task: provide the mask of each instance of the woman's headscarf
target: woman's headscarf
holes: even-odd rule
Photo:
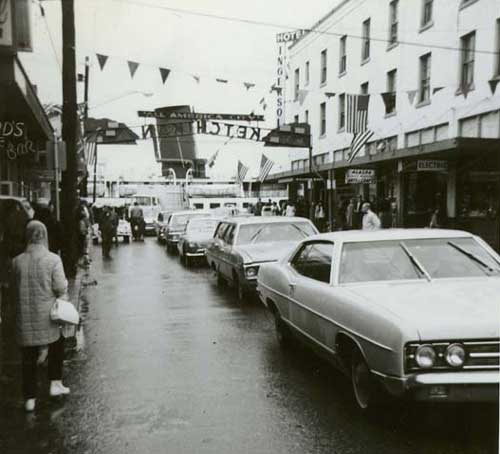
[[[45,226],[42,222],[35,220],[31,220],[26,227],[26,236],[27,248],[31,245],[40,245],[48,249],[48,235],[47,230]]]

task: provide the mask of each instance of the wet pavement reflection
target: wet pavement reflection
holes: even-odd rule
[[[40,396],[36,412],[26,417],[21,406],[19,356],[6,325],[1,327],[0,370],[0,454],[57,453],[219,453],[494,453],[498,451],[498,409],[493,406],[477,405],[426,405],[404,404],[382,409],[376,416],[364,417],[354,405],[349,382],[326,363],[302,348],[284,352],[276,344],[273,322],[258,301],[239,305],[231,291],[218,289],[210,271],[203,267],[185,268],[151,238],[144,243],[121,244],[112,250],[113,260],[102,262],[99,246],[94,250],[92,274],[99,285],[86,287],[82,304],[83,328],[78,334],[77,347],[65,361],[65,382],[73,391],[67,399],[51,401],[46,394]]]

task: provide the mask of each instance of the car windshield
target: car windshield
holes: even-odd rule
[[[171,227],[174,228],[184,228],[190,219],[197,217],[201,217],[206,216],[206,213],[188,213],[190,214],[174,215],[172,216]]]
[[[218,221],[214,219],[193,219],[188,222],[187,228],[187,233],[205,233],[212,236],[218,223]]]
[[[442,238],[438,239],[415,239],[399,241],[392,240],[367,242],[346,243],[342,250],[339,282],[344,283],[418,279],[460,278],[466,277],[489,276],[500,276],[500,265],[474,238]]]
[[[152,198],[148,196],[135,196],[133,201],[138,203],[138,205],[144,206],[148,206],[152,205]]]
[[[239,245],[280,241],[298,241],[316,233],[316,232],[310,223],[306,222],[274,222],[272,223],[251,224],[241,225],[236,242]]]

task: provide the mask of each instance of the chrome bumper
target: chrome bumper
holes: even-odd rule
[[[204,257],[205,255],[205,251],[199,251],[195,252],[186,252],[186,254],[185,255],[189,257]]]
[[[480,371],[438,372],[414,374],[404,378],[394,377],[376,373],[389,393],[398,396],[420,401],[474,402],[498,402],[499,398],[500,370]]]

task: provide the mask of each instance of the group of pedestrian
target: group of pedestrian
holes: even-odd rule
[[[248,212],[257,216],[278,216],[282,215],[282,211],[280,206],[275,202],[270,199],[269,198],[267,202],[263,202],[261,198],[259,198],[255,205],[249,205]]]

